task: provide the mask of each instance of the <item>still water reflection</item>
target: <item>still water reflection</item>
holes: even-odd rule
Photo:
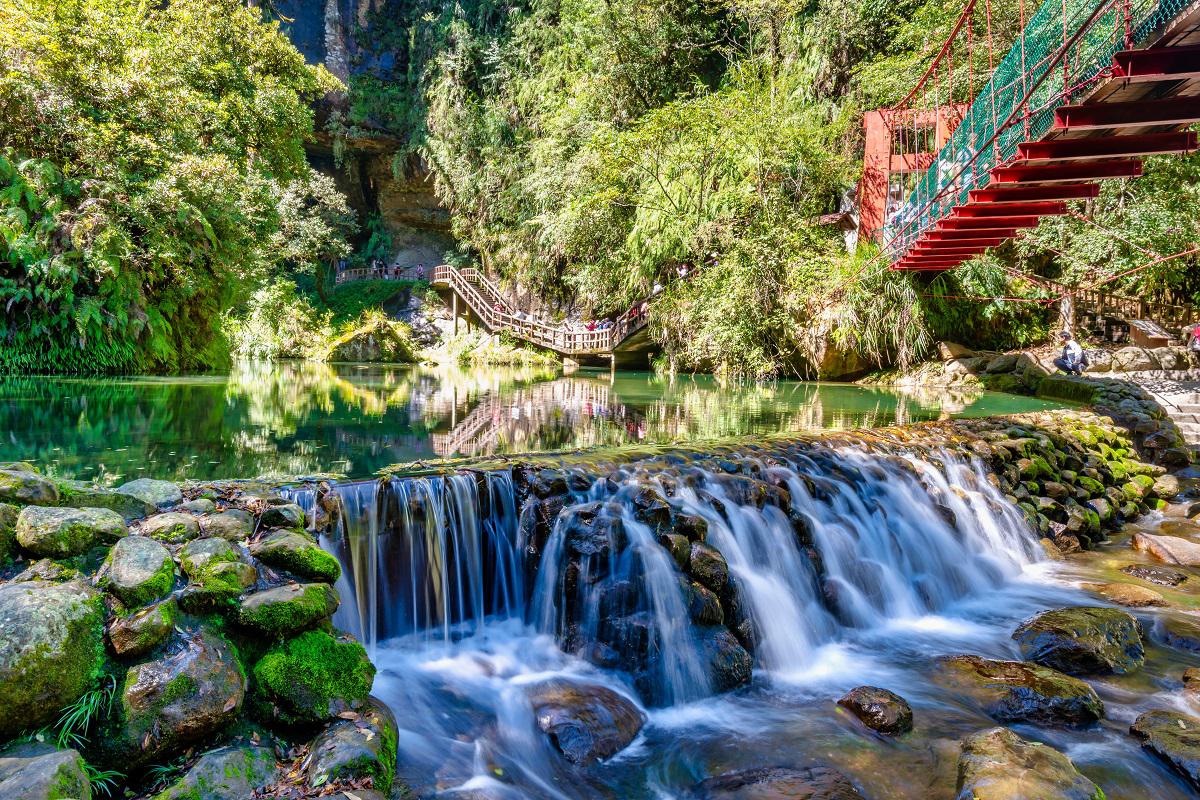
[[[146,476],[176,479],[303,475],[331,471],[361,478],[393,463],[457,455],[485,455],[592,446],[693,440],[751,433],[874,426],[959,415],[975,416],[1046,408],[1047,404],[1032,399],[983,392],[915,393],[845,385],[790,382],[724,387],[705,375],[670,380],[645,373],[578,372],[570,376],[538,369],[482,368],[470,369],[294,363],[243,362],[224,376],[103,378],[0,377],[0,460],[32,460],[57,476],[114,481]]]

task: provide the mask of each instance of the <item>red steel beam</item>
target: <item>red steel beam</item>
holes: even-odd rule
[[[951,218],[969,218],[974,219],[992,217],[1023,216],[1036,216],[1041,217],[1063,215],[1067,214],[1067,206],[1064,201],[1047,202],[980,204],[969,204],[955,208],[951,214]]]
[[[907,264],[899,262],[891,267],[893,270],[904,271],[947,271],[954,268],[961,262],[942,264]]]
[[[920,245],[909,251],[909,256],[958,256],[969,257],[986,251],[989,247],[983,246],[953,247],[932,247],[928,245]]]
[[[969,201],[974,204],[1002,204],[1054,200],[1058,201],[1095,198],[1099,194],[1100,186],[1095,184],[1077,184],[1071,185],[989,188],[969,191]]]
[[[1132,82],[1149,82],[1200,78],[1200,45],[1169,47],[1118,52],[1114,58],[1114,77]]]
[[[1175,96],[1163,99],[1118,103],[1101,103],[1059,107],[1055,113],[1055,130],[1087,130],[1136,126],[1189,124],[1200,120],[1200,97],[1187,97]]]
[[[945,242],[949,241],[962,242],[987,246],[995,246],[1016,233],[1016,229],[1006,229],[1002,232],[994,231],[981,232],[969,231],[926,231],[925,238],[930,241],[938,241]]]
[[[1046,141],[1026,142],[1018,146],[1017,162],[1049,162],[1114,157],[1142,156],[1164,154],[1187,153],[1197,148],[1197,134],[1192,131],[1173,132],[1118,136],[1098,136],[1080,139],[1058,139]]]
[[[1024,166],[1000,167],[994,168],[991,173],[994,184],[1043,183],[1072,183],[1085,180],[1138,177],[1142,174],[1142,163],[1136,159],[1127,160],[1107,160],[1088,162],[1078,162]]]
[[[972,218],[961,218],[952,216],[938,220],[935,227],[940,230],[967,230],[1024,228],[1038,226],[1041,217],[1036,216],[1003,216]]]

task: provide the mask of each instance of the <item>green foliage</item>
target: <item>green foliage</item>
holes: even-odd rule
[[[325,305],[337,325],[352,321],[368,310],[381,308],[394,298],[407,293],[423,293],[427,287],[425,283],[413,281],[379,280],[349,281],[339,286],[330,293]]]
[[[279,719],[288,724],[304,724],[322,721],[330,716],[331,701],[346,703],[360,703],[365,701],[372,686],[375,670],[361,645],[354,641],[340,640],[322,631],[308,631],[269,650],[252,669],[256,685],[267,701],[278,709]]]
[[[90,784],[93,794],[106,797],[113,797],[121,781],[125,778],[125,774],[115,770],[103,770],[85,761],[83,765],[84,772]]]
[[[302,144],[313,128],[310,102],[336,85],[327,72],[309,66],[274,25],[263,24],[259,11],[234,0],[177,0],[163,5],[124,0],[15,0],[0,6],[0,240],[0,371],[109,371],[197,369],[222,365],[225,357],[218,321],[242,284],[263,271],[273,258],[263,246],[278,226],[277,188],[307,175]]]
[[[55,741],[58,747],[64,749],[70,748],[79,749],[87,742],[90,734],[96,728],[97,724],[111,714],[116,694],[116,680],[111,676],[105,676],[98,685],[86,691],[72,704],[64,709],[55,724]]]
[[[231,352],[238,357],[271,359],[286,358],[304,358],[312,354],[315,343],[328,337],[332,330],[329,312],[319,311],[307,297],[299,294],[295,283],[286,279],[275,279],[265,284],[254,292],[241,308],[228,313],[223,320],[224,331],[230,343]]]

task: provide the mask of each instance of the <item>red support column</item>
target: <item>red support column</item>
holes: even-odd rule
[[[865,113],[863,122],[865,134],[863,172],[858,191],[859,223],[859,240],[879,241],[886,220],[889,185],[891,153],[891,132],[883,111],[870,111]]]

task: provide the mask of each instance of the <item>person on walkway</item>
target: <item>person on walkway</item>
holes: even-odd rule
[[[1189,333],[1188,350],[1194,354],[1200,355],[1200,323],[1196,323],[1191,329]]]
[[[1082,348],[1069,331],[1064,330],[1058,335],[1063,343],[1062,355],[1053,362],[1055,366],[1069,374],[1078,375],[1083,375],[1084,357]]]

